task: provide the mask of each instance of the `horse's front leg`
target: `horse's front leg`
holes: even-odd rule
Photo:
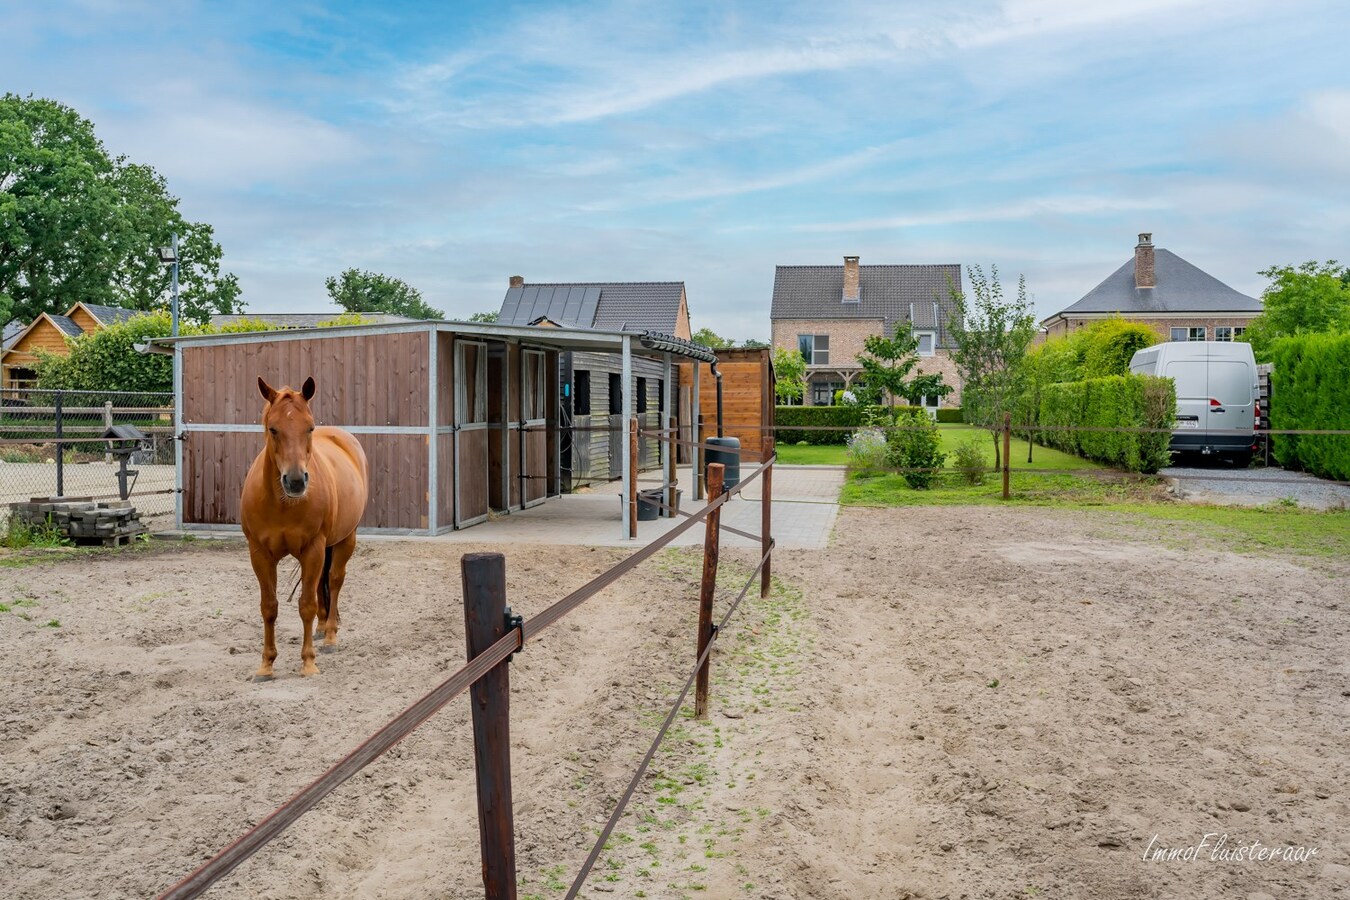
[[[250,546],[250,560],[260,587],[260,612],[264,627],[264,638],[261,664],[255,674],[254,681],[267,681],[273,679],[273,664],[278,654],[275,642],[275,624],[278,612],[278,603],[276,591],[277,575],[277,561],[263,549]]]
[[[323,570],[325,554],[325,547],[322,539],[316,539],[300,554],[301,572],[301,588],[299,602],[299,612],[302,624],[303,641],[301,654],[302,658],[301,676],[320,674],[315,661],[315,650],[313,640],[313,632],[314,622],[318,612],[318,588]]]

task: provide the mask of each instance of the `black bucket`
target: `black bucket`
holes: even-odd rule
[[[639,490],[637,497],[637,520],[642,521],[652,521],[657,520],[660,514],[660,505],[662,501],[662,489]]]
[[[732,437],[709,437],[704,442],[710,446],[705,451],[705,480],[708,465],[715,463],[720,463],[725,467],[724,478],[724,490],[729,490],[739,483],[740,461],[740,442],[738,438]]]

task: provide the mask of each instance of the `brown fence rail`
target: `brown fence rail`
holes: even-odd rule
[[[710,483],[719,488],[704,507],[631,556],[527,620],[511,618],[505,603],[504,562],[498,554],[467,554],[462,561],[468,662],[258,824],[160,896],[162,900],[181,900],[198,896],[261,849],[328,794],[379,757],[465,690],[474,689],[474,722],[485,896],[489,898],[514,898],[516,884],[511,821],[507,705],[509,693],[507,660],[577,607],[641,565],[700,522],[705,522],[704,567],[700,593],[710,611],[717,570],[720,508],[757,478],[763,477],[763,535],[753,536],[761,541],[762,555],[756,568],[715,629],[701,615],[696,662],[690,676],[567,896],[576,897],[588,874],[694,682],[705,683],[711,647],[757,577],[761,583],[761,597],[768,594],[773,543],[770,531],[772,456],[727,491],[720,490],[722,465],[710,467]],[[706,708],[706,691],[701,689],[702,706]]]

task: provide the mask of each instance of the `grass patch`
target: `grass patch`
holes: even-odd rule
[[[1010,469],[1065,470],[1106,468],[1099,463],[1054,449],[1036,445],[1033,449],[1033,463],[1026,463],[1027,447],[1025,440],[1013,439]],[[848,464],[847,447],[840,445],[812,445],[778,444],[776,448],[778,461],[786,465],[824,465],[843,466]],[[967,424],[939,424],[940,450],[950,456],[946,464],[949,468],[955,464],[952,458],[961,445],[975,440],[983,450],[984,459],[994,475],[994,443],[988,431]]]
[[[1188,541],[1198,538],[1215,547],[1241,553],[1280,551],[1302,555],[1350,558],[1350,510],[1335,510],[1322,512],[1291,507],[1277,503],[1261,507],[1236,507],[1166,503],[1149,504],[1117,504],[1105,508],[1117,513],[1124,522],[1154,529],[1159,522],[1184,528]]]
[[[1011,500],[1002,500],[1001,474],[993,472],[981,486],[968,484],[957,474],[944,474],[932,488],[921,490],[911,488],[900,475],[852,475],[841,490],[840,503],[847,506],[888,507],[923,505],[1003,505],[1010,504],[1064,506],[1097,506],[1133,502],[1143,503],[1154,502],[1161,496],[1162,482],[1158,479],[1102,479],[1069,474],[1057,475],[1026,474],[1013,470],[1010,479]]]
[[[0,548],[10,549],[45,548],[69,546],[73,543],[64,536],[58,527],[50,523],[35,525],[24,522],[15,517],[11,517],[4,535],[0,539]]]
[[[842,445],[813,445],[779,444],[775,448],[778,462],[787,465],[820,465],[841,466],[847,464],[847,448]]]

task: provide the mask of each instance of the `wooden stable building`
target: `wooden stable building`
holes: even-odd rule
[[[362,530],[414,534],[439,534],[485,521],[491,511],[508,513],[545,502],[564,492],[559,353],[604,353],[619,358],[625,420],[636,415],[634,361],[654,359],[663,370],[661,409],[672,409],[676,361],[712,362],[712,351],[673,336],[562,328],[450,322],[418,322],[156,339],[151,349],[173,355],[177,424],[177,527],[187,530],[238,529],[239,497],[247,470],[263,444],[258,376],[277,386],[297,386],[312,375],[318,388],[311,405],[317,424],[340,426],[358,437],[371,465],[370,495]],[[627,441],[620,441],[622,474],[631,467]]]

